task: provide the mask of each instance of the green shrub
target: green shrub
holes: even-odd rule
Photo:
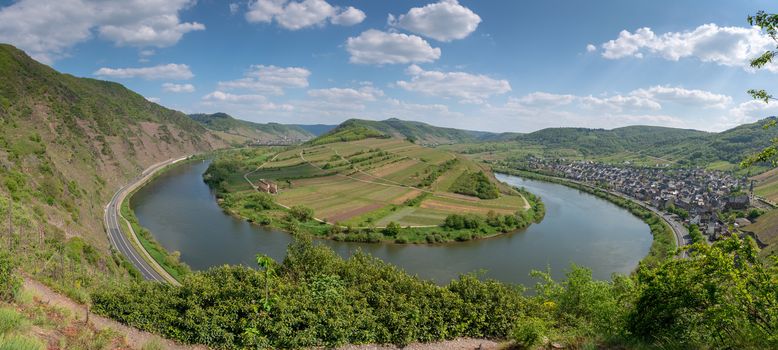
[[[22,281],[16,270],[17,264],[15,260],[6,252],[0,252],[0,300],[5,301],[12,301],[21,287]]]
[[[383,229],[383,233],[385,236],[392,237],[396,237],[399,233],[401,229],[400,225],[392,221]]]
[[[302,206],[295,206],[290,208],[289,212],[292,217],[302,222],[314,219],[314,210],[308,207]]]
[[[466,195],[474,196],[483,199],[494,199],[499,197],[499,191],[496,186],[491,180],[482,170],[478,172],[465,172],[458,177],[449,189],[449,191]]]
[[[519,321],[511,332],[510,336],[510,340],[514,342],[514,344],[520,348],[525,349],[533,348],[535,346],[540,343],[540,342],[548,331],[548,327],[545,321],[539,318],[533,317],[528,317]]]

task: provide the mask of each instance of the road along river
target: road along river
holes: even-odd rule
[[[590,267],[597,279],[608,279],[612,273],[630,273],[648,252],[652,239],[648,226],[625,210],[600,198],[557,184],[522,179],[514,176],[498,175],[500,180],[515,186],[524,187],[542,198],[547,210],[545,219],[539,224],[534,224],[527,229],[487,239],[438,245],[407,245],[350,243],[319,240],[345,257],[358,248],[421,277],[441,283],[445,283],[461,274],[483,270],[486,277],[532,286],[536,281],[529,276],[530,271],[550,269],[557,278],[573,263]],[[280,261],[284,257],[286,247],[292,239],[291,234],[251,224],[223,213],[209,188],[202,180],[202,173],[207,169],[208,161],[183,164],[166,172],[138,191],[130,202],[141,224],[150,230],[161,244],[170,251],[180,251],[182,260],[198,271],[223,264],[243,264],[253,266],[254,256],[258,253],[266,254]]]

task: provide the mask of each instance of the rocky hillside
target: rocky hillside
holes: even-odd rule
[[[50,234],[60,234],[66,237],[79,236],[96,246],[107,249],[108,245],[102,225],[103,207],[117,188],[151,164],[174,157],[207,151],[228,145],[224,140],[182,113],[162,107],[117,83],[76,77],[61,73],[32,59],[23,52],[9,45],[0,45],[0,156],[0,212],[5,218],[10,198],[14,205],[14,219],[18,234],[38,230],[42,227]]]

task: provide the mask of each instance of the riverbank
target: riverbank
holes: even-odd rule
[[[520,193],[512,188],[493,179],[487,180],[494,190],[499,191],[498,198],[485,199],[442,191],[433,185],[436,180],[452,182],[465,170],[455,167],[469,164],[449,160],[440,165],[425,168],[427,173],[406,171],[405,183],[370,175],[356,167],[357,172],[370,178],[358,178],[348,173],[321,173],[336,166],[330,164],[318,165],[303,156],[305,151],[268,149],[254,149],[229,152],[213,160],[203,176],[205,182],[216,195],[220,208],[229,215],[269,228],[336,241],[348,242],[408,244],[427,244],[468,241],[492,237],[525,229],[533,223],[540,222],[545,214],[543,203],[530,193]],[[331,159],[338,159],[351,166],[360,159],[365,162],[391,157],[391,152],[379,151],[376,145],[367,150],[361,149],[364,145],[349,145],[359,150],[352,154],[352,160],[343,157],[335,148]],[[422,177],[431,182],[425,188],[415,187],[413,180]],[[259,184],[269,180],[273,186],[273,194],[266,193]],[[425,163],[405,157],[396,160],[421,164]],[[296,165],[286,164],[299,160],[303,162]],[[431,153],[439,158],[448,155]],[[270,167],[271,163],[283,166]]]
[[[513,169],[505,167],[493,167],[495,172],[536,180],[564,185],[599,197],[627,210],[635,216],[639,218],[649,226],[653,239],[648,255],[642,260],[643,264],[653,266],[670,257],[674,256],[679,246],[683,245],[684,241],[679,239],[675,229],[669,221],[644,205],[624,196],[615,194],[599,188],[566,179],[524,170]]]
[[[168,283],[179,284],[182,278],[191,271],[187,265],[179,261],[179,254],[175,252],[169,252],[156,241],[151,233],[140,224],[130,205],[133,196],[143,187],[171,169],[187,163],[206,159],[207,155],[201,154],[175,160],[155,170],[154,165],[141,173],[141,180],[131,185],[129,192],[123,188],[120,192],[118,213],[122,220],[126,220],[129,226],[122,224],[117,225],[124,235],[132,238],[131,242],[135,249],[141,250],[145,257],[150,267],[154,269],[157,275],[162,278]]]
[[[485,239],[524,229],[535,223],[539,223],[545,215],[545,207],[539,198],[526,191],[522,191],[522,195],[530,205],[530,209],[519,212],[514,215],[497,215],[485,217],[470,214],[458,215],[450,215],[443,224],[423,227],[403,227],[398,224],[391,224],[384,228],[346,226],[317,220],[302,208],[290,208],[277,204],[271,195],[261,192],[239,193],[217,193],[218,203],[225,213],[257,225],[280,230],[293,234],[305,234],[319,238],[345,242],[408,244],[428,244],[469,241],[479,239]],[[412,200],[402,205],[393,205],[385,210],[391,212],[400,211],[407,207],[412,208],[415,204]]]

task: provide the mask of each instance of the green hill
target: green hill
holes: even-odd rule
[[[391,137],[404,138],[419,144],[430,145],[450,144],[468,142],[476,142],[493,138],[498,137],[499,134],[433,126],[425,123],[413,121],[407,121],[393,118],[381,121],[377,121],[357,119],[350,119],[344,122],[324,136],[348,127],[360,127],[380,132],[380,133]]]
[[[281,142],[291,143],[305,141],[314,137],[314,135],[303,128],[295,125],[289,125],[274,123],[261,124],[237,119],[225,113],[216,113],[212,114],[191,114],[188,116],[209,129],[244,138],[248,141],[255,142],[266,142],[270,143]]]
[[[704,137],[709,134],[702,131],[648,126],[630,126],[611,130],[580,128],[549,128],[516,137],[514,140],[525,144],[538,145],[554,148],[565,148],[578,150],[584,155],[595,155],[610,154],[625,151],[642,151],[650,148],[669,145],[676,145]]]
[[[184,114],[158,105],[116,83],[76,77],[58,72],[33,60],[23,52],[9,45],[0,45],[0,150],[0,213],[6,216],[9,196],[14,203],[14,223],[19,233],[45,231],[47,238],[80,238],[90,245],[108,252],[108,241],[103,230],[103,207],[118,188],[151,164],[171,158],[210,150],[226,146],[226,142]]]
[[[549,128],[525,134],[497,134],[482,138],[480,142],[472,142],[446,146],[452,150],[473,155],[486,160],[494,160],[530,156],[578,159],[586,159],[617,163],[628,161],[638,164],[671,164],[685,166],[700,166],[723,170],[732,170],[737,168],[737,164],[748,155],[770,145],[772,139],[778,137],[778,128],[763,129],[769,118],[756,122],[742,125],[722,132],[714,133],[689,129],[649,126],[629,126],[610,130],[583,128]]]

